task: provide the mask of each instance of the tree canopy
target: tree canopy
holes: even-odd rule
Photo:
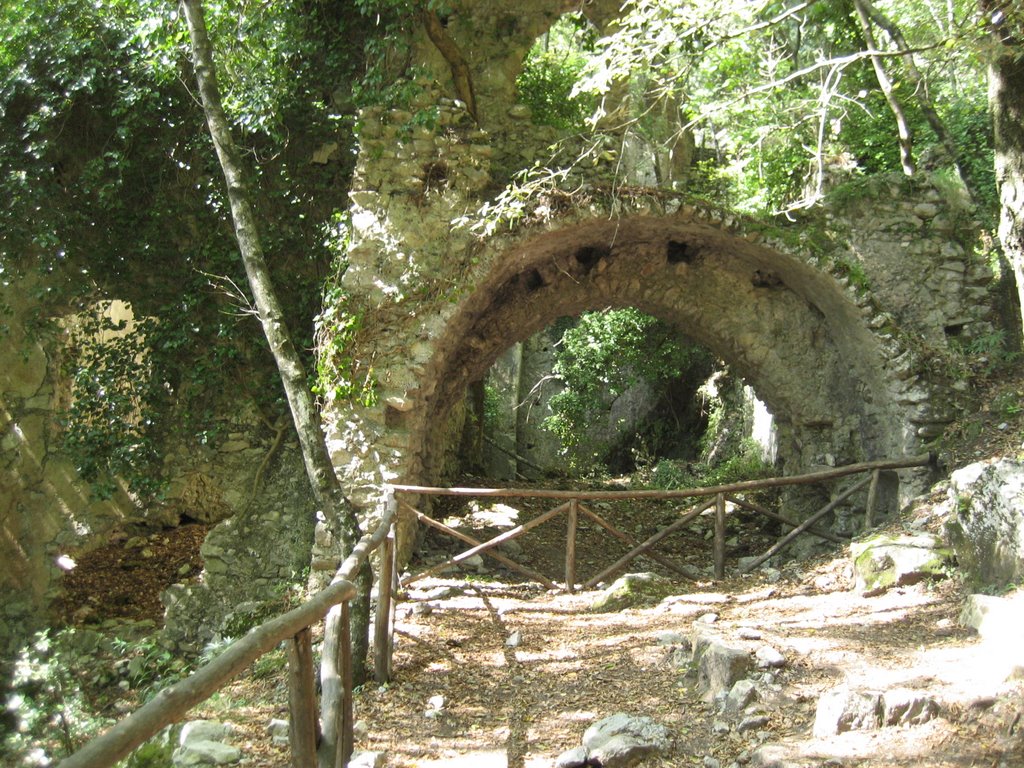
[[[0,266],[7,281],[22,281],[39,291],[40,319],[91,311],[103,300],[125,299],[146,331],[146,373],[112,387],[138,352],[115,342],[73,360],[80,398],[68,421],[67,444],[87,476],[126,475],[141,493],[157,491],[143,480],[158,471],[156,443],[170,430],[184,430],[204,441],[214,398],[226,380],[250,382],[254,400],[270,424],[280,418],[284,401],[259,381],[274,372],[244,289],[228,215],[191,79],[184,26],[174,5],[152,0],[35,0],[4,6],[0,40],[0,185],[8,203],[0,213]],[[756,214],[812,205],[834,184],[874,173],[929,169],[972,195],[980,219],[994,227],[998,207],[986,86],[988,64],[1016,60],[1016,3],[998,7],[969,0],[800,2],[727,0],[628,0],[616,18],[598,29],[576,13],[562,18],[532,50],[518,79],[519,97],[532,105],[536,119],[566,131],[631,130],[673,155],[691,146],[685,190]],[[459,4],[386,0],[294,4],[217,0],[207,10],[221,74],[225,110],[254,173],[257,216],[269,222],[264,249],[302,350],[312,351],[315,316],[325,281],[344,269],[343,240],[336,235],[354,155],[353,129],[361,103],[403,103],[405,78],[421,71],[411,43],[428,10],[441,22]],[[134,422],[123,414],[139,409],[145,417]],[[320,149],[332,162],[309,162]]]

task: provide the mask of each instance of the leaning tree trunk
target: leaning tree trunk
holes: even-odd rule
[[[292,341],[267,268],[242,161],[234,143],[218,89],[212,47],[207,32],[201,0],[183,0],[182,4],[190,35],[197,83],[207,123],[225,178],[237,242],[264,332],[277,365],[299,439],[306,470],[316,499],[328,523],[339,528],[337,533],[342,545],[342,559],[350,553],[359,539],[360,531],[356,515],[346,499],[334,470],[326,444],[318,410],[309,387],[305,369]],[[333,712],[340,702],[340,677],[333,665],[339,636],[339,612],[337,608],[328,615],[321,668],[323,731],[320,764],[333,766],[336,747]],[[353,654],[355,659],[365,661],[368,643],[368,600],[357,598],[352,613]],[[369,596],[369,573],[366,567],[357,582],[363,597]],[[364,664],[356,663],[356,676],[364,674]]]
[[[1024,307],[1024,48],[1020,47],[1024,27],[1024,11],[1015,3],[990,2],[982,1],[981,8],[990,20],[994,49],[989,64],[989,102],[993,121],[995,153],[995,172],[1001,207],[999,230],[999,236],[1005,255],[1013,268],[1019,299]]]
[[[900,151],[901,165],[905,175],[912,176],[917,172],[913,154],[913,141],[911,129],[902,104],[896,95],[894,85],[885,68],[882,59],[879,55],[871,54],[870,59],[878,83],[897,123]],[[878,50],[872,28],[870,16],[863,0],[854,0],[854,6],[858,14],[867,49],[874,52]]]

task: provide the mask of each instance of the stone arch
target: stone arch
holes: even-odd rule
[[[952,236],[966,215],[929,183],[884,178],[794,221],[781,217],[754,221],[712,208],[671,190],[621,184],[614,159],[572,164],[562,173],[505,186],[495,164],[523,165],[542,134],[530,128],[502,138],[473,126],[460,106],[423,81],[422,104],[437,104],[437,127],[404,132],[410,113],[373,107],[361,113],[361,148],[352,200],[344,311],[359,315],[364,329],[346,353],[373,372],[377,403],[334,401],[326,407],[329,449],[353,503],[369,519],[381,508],[387,482],[431,483],[440,480],[453,438],[446,417],[503,350],[560,317],[607,306],[632,306],[675,324],[682,334],[714,351],[753,386],[779,422],[778,450],[788,474],[819,465],[923,452],[928,441],[937,438],[956,413],[955,372],[943,365],[950,327],[972,336],[990,330],[989,275]],[[338,555],[328,521],[322,525],[313,560],[316,569],[333,574]],[[448,168],[443,184],[428,183],[427,169],[440,160]],[[904,472],[903,495],[923,486],[925,474]]]
[[[897,454],[914,447],[913,430],[896,397],[899,387],[890,370],[891,353],[865,323],[865,313],[852,294],[829,274],[798,257],[706,220],[692,210],[665,216],[641,215],[576,221],[489,247],[494,252],[481,259],[493,265],[447,320],[421,379],[422,406],[405,415],[405,425],[413,434],[413,466],[424,479],[436,477],[443,452],[440,425],[471,383],[480,378],[506,347],[546,327],[558,317],[606,307],[634,306],[674,325],[680,333],[712,350],[749,381],[779,420],[788,447],[782,453],[789,472],[835,460],[848,461]]]

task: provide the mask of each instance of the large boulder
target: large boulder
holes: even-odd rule
[[[856,589],[860,591],[879,591],[890,587],[913,584],[929,578],[945,577],[953,552],[938,538],[929,534],[896,536],[881,534],[850,545],[856,579]]]
[[[1003,458],[972,464],[951,474],[949,494],[953,512],[947,524],[947,532],[961,568],[970,582],[976,585],[1003,586],[1021,581],[1024,576],[1024,462]]]

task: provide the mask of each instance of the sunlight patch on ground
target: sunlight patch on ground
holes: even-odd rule
[[[445,754],[441,759],[418,759],[410,764],[417,768],[430,768],[444,766],[448,768],[507,768],[507,757],[504,751],[498,750],[487,750],[489,751],[472,752],[461,754],[451,752]]]

